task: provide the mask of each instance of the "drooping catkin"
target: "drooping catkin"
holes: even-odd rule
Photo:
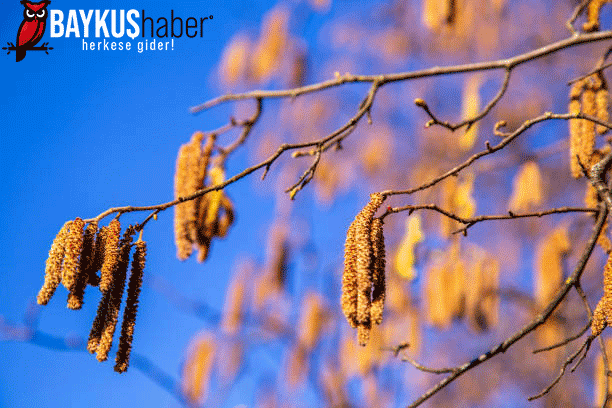
[[[375,265],[381,266],[380,260],[374,258],[374,253],[372,237],[373,216],[384,200],[384,196],[378,192],[370,195],[370,201],[356,216],[347,233],[347,240],[345,246],[345,265],[343,277],[342,309],[350,325],[358,328],[358,340],[361,345],[366,345],[368,340],[371,327],[371,315],[373,280]],[[375,313],[382,312],[380,302]],[[377,293],[379,302],[381,301],[380,292]],[[377,251],[381,249],[379,245]],[[379,280],[379,290],[381,289]]]
[[[583,31],[588,32],[598,31],[600,27],[600,22],[599,20],[601,7],[606,3],[610,2],[610,0],[591,0],[588,5],[586,14],[587,20],[583,25]]]
[[[146,260],[146,242],[140,240],[135,243],[136,248],[133,256],[130,276],[127,293],[126,305],[124,309],[119,345],[116,357],[114,371],[122,373],[128,369],[135,324],[140,294],[142,285],[142,281]]]
[[[89,269],[88,283],[93,286],[99,286],[101,277],[96,273],[100,271],[102,266],[104,262],[104,256],[106,244],[106,238],[109,230],[108,226],[104,226],[99,229],[95,239],[95,250],[93,263],[90,270]]]
[[[597,118],[604,122],[609,122],[609,93],[607,83],[605,79],[601,73],[599,75],[601,82],[600,88],[596,91],[595,100],[597,112]],[[597,125],[596,129],[597,129],[598,134],[602,135],[608,131],[607,126]]]
[[[582,119],[570,119],[569,122],[570,144],[570,167],[571,175],[575,178],[580,178],[582,175],[582,170],[579,164],[579,158],[581,153],[582,143]],[[584,87],[584,81],[581,80],[573,84],[570,90],[570,99],[568,108],[569,114],[576,115],[581,112],[581,107],[580,96]]]
[[[70,230],[65,241],[65,251],[63,268],[62,273],[62,282],[68,291],[72,291],[76,283],[79,265],[79,257],[81,254],[83,243],[83,228],[85,224],[81,218],[76,218],[70,226]]]
[[[355,225],[353,222],[349,227],[347,234],[345,245],[344,264],[344,269],[342,279],[342,296],[341,300],[342,308],[344,314],[351,327],[356,328],[357,326],[357,285],[356,262],[357,252],[356,254],[355,233]]]
[[[581,163],[586,166],[590,163],[593,153],[595,145],[595,136],[596,124],[590,120],[582,120],[582,144],[579,156]],[[597,115],[596,92],[599,88],[602,82],[597,78],[592,76],[588,78],[587,84],[584,89],[581,96],[581,102],[583,114],[594,117]]]
[[[101,301],[99,303],[97,310],[96,315],[91,328],[88,340],[87,349],[91,354],[95,353],[98,347],[102,333],[103,329],[106,325],[107,313],[110,302],[111,294],[108,290],[107,292],[103,294]]]
[[[202,148],[201,144],[204,136],[203,132],[195,132],[192,136],[190,142],[181,146],[178,153],[175,176],[175,200],[192,194],[203,187],[203,181],[204,172],[202,169]],[[177,257],[181,260],[185,260],[191,255],[194,241],[197,233],[196,224],[198,216],[198,208],[195,200],[189,200],[176,205],[175,208],[175,237],[177,249]]]
[[[103,264],[101,265],[100,274],[100,280],[99,287],[101,292],[106,293],[110,288],[113,282],[114,276],[114,272],[117,266],[119,258],[119,245],[121,230],[121,226],[118,219],[113,219],[109,224],[105,235],[104,244]]]
[[[527,211],[537,207],[542,203],[543,195],[542,177],[537,163],[533,161],[529,161],[522,166],[516,175],[513,181],[513,190],[509,205],[510,210],[519,212],[523,211]]]
[[[53,242],[46,263],[44,283],[37,296],[37,303],[41,305],[46,305],[54,294],[61,281],[62,275],[62,263],[64,259],[65,249],[65,243],[67,239],[72,221],[68,221],[63,226],[58,233]]]
[[[548,303],[561,285],[563,281],[563,258],[570,248],[569,234],[566,227],[559,227],[541,240],[536,249],[535,282],[535,298],[537,305],[543,307]]]
[[[374,218],[372,224],[371,236],[373,252],[373,275],[372,279],[373,283],[371,311],[371,319],[374,324],[382,324],[384,305],[386,288],[385,279],[385,274],[386,258],[384,237],[383,228],[383,222],[378,218]]]
[[[300,315],[300,320],[298,333],[299,343],[306,351],[312,350],[316,345],[320,338],[324,322],[324,316],[323,301],[320,295],[310,291],[305,297],[302,303]]]
[[[240,268],[234,275],[228,287],[225,300],[221,325],[222,330],[229,335],[237,335],[243,320],[246,286],[248,281],[250,269],[245,265]]]
[[[607,325],[612,325],[612,254],[610,254],[607,261],[606,265],[604,266],[603,277],[604,294],[599,301],[593,314],[593,318],[591,328],[593,335],[596,336],[600,334]]]
[[[134,233],[134,229],[130,226],[126,231],[121,241],[117,264],[113,275],[112,283],[108,291],[110,294],[110,298],[107,311],[107,315],[105,320],[97,350],[97,360],[101,362],[107,360],[109,352],[111,348],[120,310],[125,284],[131,247],[132,237]]]
[[[194,340],[189,348],[188,355],[183,366],[182,377],[182,391],[188,401],[194,404],[201,404],[206,398],[217,347],[215,340],[208,332],[199,336]]]
[[[97,230],[97,220],[88,224],[83,235],[83,240],[82,247],[76,279],[76,282],[69,294],[67,304],[68,308],[75,310],[82,309],[84,294],[91,273],[90,271],[93,265],[95,249],[95,238]]]
[[[602,353],[600,352],[596,358],[596,362],[594,366],[595,371],[594,374],[595,391],[594,396],[593,406],[598,407],[604,407],[604,402],[606,408],[610,407],[610,402],[609,395],[612,395],[612,381],[610,381],[608,376],[608,381],[606,381],[607,374],[612,368],[612,364],[610,358],[612,355],[612,339],[607,338],[604,342],[605,346],[605,350],[608,357],[608,367],[606,367]],[[606,390],[606,382],[608,382],[608,390]],[[608,399],[606,403],[606,398]]]

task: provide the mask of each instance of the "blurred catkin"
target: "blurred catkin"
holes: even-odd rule
[[[563,258],[570,249],[569,235],[566,227],[558,227],[540,241],[536,249],[535,282],[535,299],[538,306],[543,306],[547,304],[561,285],[563,281]]]
[[[115,371],[121,373],[125,372],[128,368],[133,338],[135,324],[144,271],[146,260],[146,242],[140,240],[135,243],[136,248],[133,256],[130,276],[127,293],[126,305],[123,314],[123,318],[119,345],[116,357]]]
[[[510,210],[519,212],[526,211],[536,208],[542,203],[543,199],[542,177],[537,163],[530,161],[521,166],[513,181],[513,190],[509,205]]]
[[[76,218],[70,226],[70,230],[65,241],[65,251],[62,275],[62,282],[68,291],[72,291],[76,283],[79,266],[79,257],[81,254],[83,243],[83,229],[85,224],[81,218]]]
[[[191,345],[183,367],[182,378],[182,387],[183,393],[190,403],[195,404],[200,404],[206,399],[209,383],[217,346],[214,339],[210,334],[206,333],[197,337]]]
[[[587,20],[583,25],[583,31],[588,32],[598,31],[600,27],[600,23],[599,20],[601,7],[606,3],[610,2],[610,0],[591,0],[588,5],[586,14]]]
[[[104,237],[103,260],[100,271],[100,280],[99,287],[101,292],[105,293],[109,290],[113,282],[115,270],[119,260],[119,245],[121,230],[121,226],[118,219],[114,219],[109,223],[107,231]]]
[[[570,144],[570,167],[571,173],[574,178],[580,178],[582,175],[582,171],[579,163],[581,152],[583,135],[582,119],[570,119],[569,122]],[[568,108],[569,114],[576,115],[581,112],[581,103],[580,98],[584,85],[584,80],[575,82],[570,89],[570,99]]]
[[[61,281],[62,275],[62,265],[64,258],[66,241],[69,234],[72,221],[68,221],[63,226],[58,233],[53,242],[46,263],[44,283],[37,296],[37,303],[41,305],[46,305],[54,294]]]
[[[242,323],[245,304],[245,299],[246,285],[248,281],[250,269],[246,267],[241,267],[233,276],[227,290],[223,312],[221,327],[224,332],[230,335],[236,335],[240,329]]]
[[[310,291],[305,297],[302,303],[300,315],[300,320],[298,333],[299,343],[306,351],[312,350],[316,345],[320,338],[325,316],[323,306],[323,301],[319,294]]]
[[[205,135],[201,132],[195,132],[189,142],[181,146],[178,153],[175,176],[175,200],[192,194],[203,187],[204,179],[204,171],[202,168],[202,141]],[[181,260],[185,260],[191,255],[193,244],[195,241],[197,233],[196,224],[198,216],[198,207],[195,200],[189,200],[176,205],[175,208],[175,237],[177,249],[177,257]]]

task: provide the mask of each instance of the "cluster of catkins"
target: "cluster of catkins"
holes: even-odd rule
[[[596,118],[605,122],[609,121],[608,105],[609,91],[604,76],[599,72],[574,83],[570,90],[569,113],[574,114],[582,113]],[[595,149],[595,140],[596,132],[602,134],[606,132],[607,128],[585,119],[572,119],[569,121],[570,139],[570,165],[571,173],[574,178],[578,178],[582,177],[582,169],[580,164],[588,168],[591,164],[591,160]]]
[[[131,244],[136,230],[130,225],[121,238],[121,226],[119,220],[115,219],[98,230],[98,221],[91,221],[84,230],[85,222],[79,217],[63,226],[54,240],[47,260],[44,283],[37,297],[37,303],[46,306],[61,282],[69,292],[68,299],[68,308],[75,310],[82,308],[86,285],[97,286],[103,295],[90,333],[87,348],[90,353],[97,353],[98,361],[106,361],[111,348],[116,327],[126,281],[131,249],[135,245],[128,287],[126,305],[124,309],[119,346],[116,357],[115,371],[122,373],[128,368],[139,296],[141,289],[146,253],[146,243],[140,239],[135,244]]]
[[[370,201],[357,215],[348,230],[345,246],[344,269],[342,283],[342,309],[351,327],[358,329],[358,341],[364,347],[369,339],[372,323],[381,324],[383,315],[385,292],[385,251],[383,229],[383,224],[380,218],[374,218],[375,213],[384,201],[383,195],[379,193],[370,195]]]
[[[194,246],[198,251],[198,261],[202,262],[207,258],[211,242],[214,237],[225,237],[234,220],[233,202],[222,191],[212,191],[205,195],[192,200],[185,201],[175,206],[175,221],[174,228],[178,259],[185,260],[191,256]],[[181,146],[178,154],[175,177],[175,199],[182,199],[204,188],[209,177],[209,186],[218,185],[226,179],[222,166],[214,165],[208,170],[216,136],[210,133],[203,147],[204,134],[196,131],[188,143]]]

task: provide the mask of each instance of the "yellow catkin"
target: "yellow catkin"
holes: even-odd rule
[[[480,107],[480,100],[479,91],[481,84],[481,77],[477,75],[469,77],[464,85],[462,101],[462,116],[464,120],[472,119],[478,115]],[[474,145],[477,139],[478,134],[479,122],[475,122],[467,129],[459,139],[458,144],[461,149],[465,151],[470,150]]]
[[[204,222],[205,225],[210,226],[217,220],[223,192],[221,189],[216,191],[212,191],[208,193],[209,199],[207,210]],[[225,180],[225,171],[220,167],[216,166],[211,169],[209,173],[210,181],[210,185],[213,186],[217,185],[221,183]]]
[[[446,21],[448,21],[448,18],[451,14],[451,2],[448,0],[425,0],[424,5],[422,19],[423,23],[428,29],[432,30],[436,30]]]
[[[612,380],[608,376],[608,391],[606,392],[606,373],[612,370],[611,355],[612,357],[612,339],[606,339],[604,341],[606,353],[608,360],[608,367],[606,370],[605,368],[603,356],[600,352],[596,358],[594,369],[594,385],[595,385],[593,406],[598,407],[604,406],[606,395],[612,395]],[[609,399],[605,406],[609,408],[610,404]]]
[[[316,345],[320,338],[323,325],[324,312],[322,298],[316,293],[310,292],[305,297],[302,303],[298,333],[299,343],[306,351],[312,350]]]
[[[499,285],[499,261],[487,254],[480,255],[471,270],[470,278],[470,284],[466,288],[466,304],[467,314],[471,328],[477,332],[481,332],[486,331],[497,325],[499,312],[499,297],[497,293]]]
[[[98,306],[97,312],[94,320],[92,326],[89,336],[88,340],[87,349],[91,354],[95,353],[98,347],[103,329],[106,323],[107,313],[110,300],[110,292],[106,292],[108,293],[104,294]]]
[[[593,314],[593,318],[591,328],[594,336],[599,335],[607,325],[612,325],[612,253],[608,258],[606,265],[604,266],[603,277],[604,294],[598,303],[596,308]]]
[[[415,248],[417,244],[423,241],[423,232],[421,226],[421,220],[419,214],[415,214],[406,218],[406,223],[404,236],[395,253],[394,262],[394,268],[398,275],[408,280],[412,280],[416,278],[416,271],[414,267],[416,259],[415,258]]]
[[[298,344],[291,347],[288,351],[286,363],[286,376],[288,385],[293,389],[298,385],[302,383],[306,377],[306,374],[308,370],[307,350]]]
[[[473,193],[474,175],[468,172],[463,179],[459,180],[458,177],[448,177],[443,184],[442,191],[442,200],[444,209],[461,217],[468,218],[474,215],[476,208],[476,202]],[[448,239],[458,226],[457,221],[453,220],[448,217],[442,215],[441,224],[441,235]]]
[[[371,239],[371,232],[373,217],[376,211],[383,202],[383,197],[379,194],[371,194],[370,201],[357,216],[354,221],[356,225],[355,232],[356,251],[357,253],[356,263],[357,283],[357,308],[358,340],[361,345],[366,345],[367,343],[371,326],[371,304],[372,278],[374,267],[373,262],[373,251]]]
[[[342,279],[342,296],[341,300],[342,308],[344,314],[351,327],[356,328],[357,326],[357,285],[356,262],[357,257],[355,239],[355,225],[353,222],[348,229],[345,245],[344,260],[344,269]]]
[[[107,290],[110,294],[110,299],[108,305],[107,314],[96,353],[97,360],[101,362],[107,360],[109,352],[111,348],[120,310],[125,284],[130,255],[132,236],[135,230],[131,227],[126,230],[121,241],[117,265],[114,272],[111,287]]]
[[[203,187],[203,178],[204,173],[201,165],[202,159],[202,148],[201,144],[204,137],[203,132],[195,132],[192,136],[190,142],[181,146],[178,155],[175,176],[175,200],[192,194]],[[175,237],[177,249],[177,256],[181,261],[186,259],[192,254],[192,246],[195,241],[197,233],[196,223],[198,218],[198,208],[195,200],[189,200],[176,205],[175,208]]]
[[[446,330],[450,325],[452,321],[452,317],[450,311],[448,299],[446,295],[445,276],[445,266],[441,264],[436,264],[428,269],[427,274],[427,278],[425,288],[425,300],[428,322],[432,325]]]
[[[246,268],[242,268],[235,273],[228,287],[225,300],[221,325],[222,330],[229,335],[234,335],[238,333],[243,320],[246,286],[249,276],[247,275],[248,269]]]
[[[245,77],[247,72],[250,50],[252,46],[248,38],[242,35],[240,35],[232,39],[231,41],[225,49],[219,67],[219,74],[222,81],[228,85],[233,85]]]
[[[67,221],[60,230],[53,242],[46,263],[44,283],[37,296],[37,303],[41,305],[46,305],[54,294],[61,281],[62,275],[62,264],[65,252],[65,243],[67,239],[72,221]]]
[[[228,197],[224,195],[221,201],[221,205],[223,210],[223,214],[219,218],[216,234],[218,237],[222,238],[226,236],[228,232],[234,221],[234,209],[232,201]]]
[[[581,153],[582,143],[582,135],[583,129],[582,125],[583,119],[570,119],[569,122],[570,144],[570,169],[572,177],[579,178],[582,176],[582,170],[579,164],[579,158]],[[568,108],[568,112],[573,115],[578,115],[581,111],[581,107],[580,96],[584,87],[584,81],[575,82],[570,89],[570,99]]]
[[[535,257],[536,263],[535,268],[536,272],[535,277],[535,298],[537,305],[541,307],[545,305],[549,302],[561,285],[563,281],[563,258],[570,247],[568,232],[566,227],[559,227],[546,236],[538,245]]]
[[[85,224],[81,218],[76,218],[70,226],[70,231],[65,242],[65,251],[62,275],[62,283],[68,291],[72,291],[76,283],[79,265],[79,257],[81,254],[83,243],[83,229]]]
[[[591,162],[591,158],[593,154],[595,145],[595,138],[596,124],[589,120],[582,120],[582,143],[579,158],[582,164],[586,166]],[[596,96],[596,92],[601,81],[590,80],[584,90],[581,97],[582,112],[586,115],[596,117],[597,113]]]
[[[189,402],[199,405],[206,399],[212,369],[217,346],[213,338],[210,334],[204,334],[198,336],[189,349],[185,363],[183,367],[182,382],[182,387],[183,393]]]
[[[609,122],[609,93],[607,84],[602,76],[601,78],[602,86],[596,91],[595,100],[596,107],[597,113],[596,115],[598,119],[604,122]],[[603,134],[607,132],[609,128],[598,124],[596,128],[599,135]]]
[[[383,228],[383,223],[379,218],[375,218],[372,222],[371,237],[373,254],[372,252],[373,261],[372,259],[373,268],[372,281],[373,286],[372,290],[371,319],[372,323],[377,324],[381,324],[383,319],[384,304],[386,291],[386,279],[385,275],[386,259],[385,246]]]
[[[358,328],[358,340],[361,345],[367,344],[371,323],[371,311],[373,280],[374,271],[377,261],[374,257],[374,251],[372,243],[372,226],[374,214],[385,199],[379,192],[370,195],[370,201],[356,216],[347,233],[347,240],[345,246],[345,267],[343,277],[342,307],[345,315],[350,325]]]
[[[69,309],[76,310],[81,309],[83,304],[84,292],[87,284],[90,279],[91,269],[94,263],[95,247],[95,238],[97,230],[97,222],[95,221],[89,224],[88,224],[83,235],[83,240],[81,253],[79,261],[78,271],[75,284],[69,294],[67,305]]]
[[[127,293],[126,305],[123,314],[123,318],[119,345],[116,357],[114,371],[122,373],[128,369],[133,337],[135,324],[140,294],[142,285],[142,281],[146,260],[146,242],[140,240],[135,243],[136,248],[133,256],[130,276]]]
[[[119,245],[121,230],[121,226],[118,219],[114,219],[109,223],[104,242],[104,248],[103,263],[100,270],[100,282],[99,287],[102,292],[106,293],[112,285],[114,274],[119,258]]]
[[[583,31],[588,32],[598,31],[600,26],[599,20],[601,7],[611,0],[591,0],[588,5],[586,14],[587,20],[583,25]]]
[[[109,230],[108,226],[102,226],[98,231],[95,241],[95,252],[94,257],[93,264],[89,272],[88,283],[93,286],[98,286],[100,282],[100,277],[97,273],[101,268],[104,262],[104,257],[106,242],[106,238]]]
[[[542,177],[537,162],[529,161],[520,168],[513,181],[513,190],[508,207],[513,211],[521,212],[530,210],[537,207],[542,203],[543,197]]]
[[[285,9],[279,8],[275,8],[263,18],[261,37],[255,46],[251,58],[250,65],[251,69],[250,73],[255,81],[265,80],[272,76],[279,67],[285,50],[290,41],[288,30],[288,22],[289,14]]]

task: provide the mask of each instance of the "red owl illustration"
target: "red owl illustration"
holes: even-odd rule
[[[44,0],[37,3],[29,2],[31,1],[22,0],[21,2],[24,6],[24,18],[18,30],[16,46],[16,62],[20,61],[25,58],[26,52],[29,49],[35,46],[41,39],[45,32],[47,15],[47,7],[51,2],[48,0]]]

